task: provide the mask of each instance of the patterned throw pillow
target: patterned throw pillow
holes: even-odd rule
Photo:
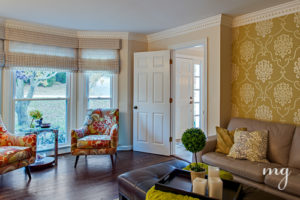
[[[220,127],[216,127],[217,137],[217,142],[216,149],[215,151],[220,153],[229,154],[231,148],[234,143],[234,137],[235,131],[239,130],[242,131],[247,131],[247,128],[240,128],[230,131],[226,129]]]
[[[251,132],[245,131],[236,131],[234,138],[234,143],[228,155],[230,157],[238,159],[246,159],[251,161],[262,162],[268,162],[266,158],[267,153],[268,137],[268,131],[264,130],[260,131],[255,131]]]

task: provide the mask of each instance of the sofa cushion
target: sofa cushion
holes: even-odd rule
[[[283,191],[291,194],[296,195],[300,197],[300,170],[292,168],[290,168],[291,172],[292,172],[290,176],[289,175],[288,180],[287,187]],[[284,177],[283,175],[275,175],[274,173],[271,175],[266,175],[265,180],[265,184],[273,188],[278,189],[278,185],[280,182]],[[285,185],[282,182],[281,186]],[[280,169],[282,168],[277,168]]]
[[[165,175],[170,172],[176,168],[182,169],[188,165],[189,163],[179,160],[174,160],[166,162],[139,169],[134,170],[123,174],[118,177],[119,188],[119,192],[123,195],[127,197],[129,199],[145,199],[147,191],[158,181]]]
[[[0,167],[7,165],[14,162],[19,161],[26,159],[28,159],[33,155],[32,151],[30,147],[11,146],[1,146],[0,149]]]
[[[300,169],[300,158],[299,154],[300,150],[300,126],[298,126],[295,131],[291,148],[290,153],[289,159],[289,163],[288,166],[294,168]]]
[[[251,180],[256,182],[263,183],[264,181],[263,169],[266,168],[273,166],[279,167],[281,166],[277,164],[265,163],[254,162],[246,160],[240,160],[229,157],[223,154],[214,152],[210,152],[202,156],[202,159],[204,163],[215,166],[219,167],[224,170],[230,172],[234,174]]]
[[[77,148],[89,148],[94,149],[109,148],[110,146],[111,140],[110,136],[106,135],[89,135],[82,138],[78,139],[77,144]]]
[[[228,130],[233,130],[242,127],[246,127],[248,131],[263,130],[268,130],[269,134],[268,149],[267,159],[271,162],[280,164],[286,166],[288,165],[288,161],[291,145],[293,138],[295,127],[294,125],[285,124],[269,122],[260,121],[256,120],[239,118],[232,118],[228,126]]]

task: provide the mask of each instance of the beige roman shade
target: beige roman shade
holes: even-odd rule
[[[77,56],[78,40],[76,37],[73,37],[56,34],[45,33],[9,27],[5,27],[5,31],[4,35],[5,39],[4,45],[5,55],[5,67],[16,69],[25,68],[33,68],[36,70],[78,70]]]
[[[4,65],[4,59],[5,61],[4,56],[4,26],[2,25],[0,25],[0,67],[3,67]]]
[[[121,39],[105,39],[83,38],[79,38],[79,70],[84,71],[100,71],[117,74],[120,70],[120,59]]]

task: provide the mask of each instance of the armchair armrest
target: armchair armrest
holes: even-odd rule
[[[8,132],[4,133],[1,136],[0,146],[16,146],[29,147],[32,149],[33,155],[31,156],[35,157],[36,153],[36,137],[38,137],[34,134],[23,136],[16,136]]]
[[[87,130],[84,126],[83,128],[74,130],[71,131],[71,152],[73,152],[77,147],[77,140],[80,138],[84,137]]]
[[[199,152],[196,154],[198,162],[202,162],[202,156],[207,153],[210,152],[216,151],[215,150],[217,142],[217,137],[216,135],[214,136],[209,136],[207,139],[206,144],[203,150]],[[194,157],[193,158],[193,162],[195,162]]]
[[[110,133],[111,141],[111,147],[113,148],[117,148],[118,144],[118,138],[119,126],[118,124],[114,124],[112,128],[111,129]]]

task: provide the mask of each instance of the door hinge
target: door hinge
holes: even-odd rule
[[[173,138],[171,137],[169,137],[169,142],[172,142],[173,140]]]
[[[173,62],[171,58],[170,60],[170,64],[173,64]]]
[[[173,103],[173,99],[171,98],[169,98],[169,103]]]

